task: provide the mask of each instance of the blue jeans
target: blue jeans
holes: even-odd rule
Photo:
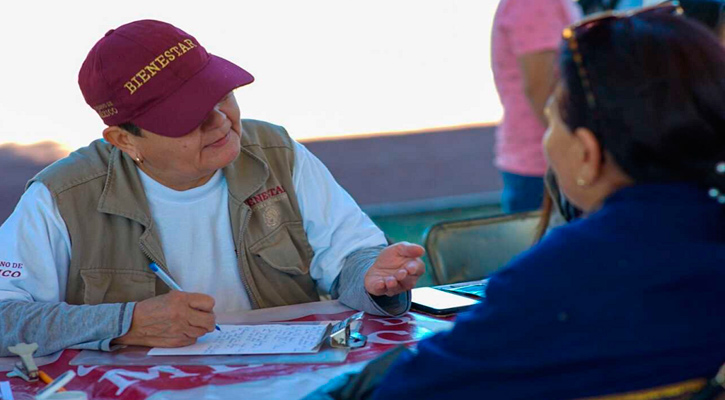
[[[532,176],[525,176],[501,171],[504,185],[502,196],[502,208],[504,212],[508,214],[536,210],[540,208],[543,200],[544,186],[542,177]]]

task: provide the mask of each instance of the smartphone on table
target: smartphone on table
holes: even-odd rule
[[[484,278],[483,280],[471,281],[452,284],[448,284],[444,285],[434,286],[434,288],[442,290],[456,294],[464,295],[468,297],[472,297],[481,299],[486,297],[485,293],[489,280]]]
[[[435,315],[446,315],[458,313],[479,303],[480,301],[475,299],[433,288],[428,287],[412,288],[412,309]]]

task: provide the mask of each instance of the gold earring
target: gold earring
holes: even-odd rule
[[[584,178],[578,177],[576,181],[576,184],[581,187],[586,186],[588,184],[586,180]]]
[[[143,163],[143,159],[142,161],[139,156],[136,156],[135,161],[140,164],[141,164]]]

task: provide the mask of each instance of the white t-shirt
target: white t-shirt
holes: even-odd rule
[[[176,191],[158,183],[139,170],[154,221],[157,226],[164,253],[170,272],[184,290],[208,294],[216,299],[215,312],[232,312],[252,308],[238,271],[228,208],[227,182],[220,170],[203,186],[185,191]],[[0,228],[0,301],[11,299],[48,302],[64,301],[71,250],[69,234],[55,202],[47,188],[42,183],[34,183],[23,195],[14,212]],[[339,186],[325,166],[301,144],[295,142],[295,160],[293,174],[293,183],[308,240],[315,253],[310,268],[311,276],[323,292],[328,292],[341,269],[343,259],[355,250],[387,244],[384,235],[364,213],[345,190]]]

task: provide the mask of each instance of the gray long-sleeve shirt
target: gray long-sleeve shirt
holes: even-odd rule
[[[69,305],[65,303],[56,303],[34,302],[12,300],[0,302],[0,332],[4,332],[0,338],[0,356],[11,355],[6,347],[22,342],[40,344],[36,355],[41,356],[67,348],[108,351],[113,350],[110,341],[123,335],[130,330],[135,303],[125,303],[92,305]],[[351,308],[378,315],[398,315],[408,311],[410,304],[410,294],[404,293],[394,297],[380,296],[372,296],[364,289],[364,275],[374,262],[383,247],[375,247],[356,251],[346,258],[341,272],[333,285],[332,296]]]

